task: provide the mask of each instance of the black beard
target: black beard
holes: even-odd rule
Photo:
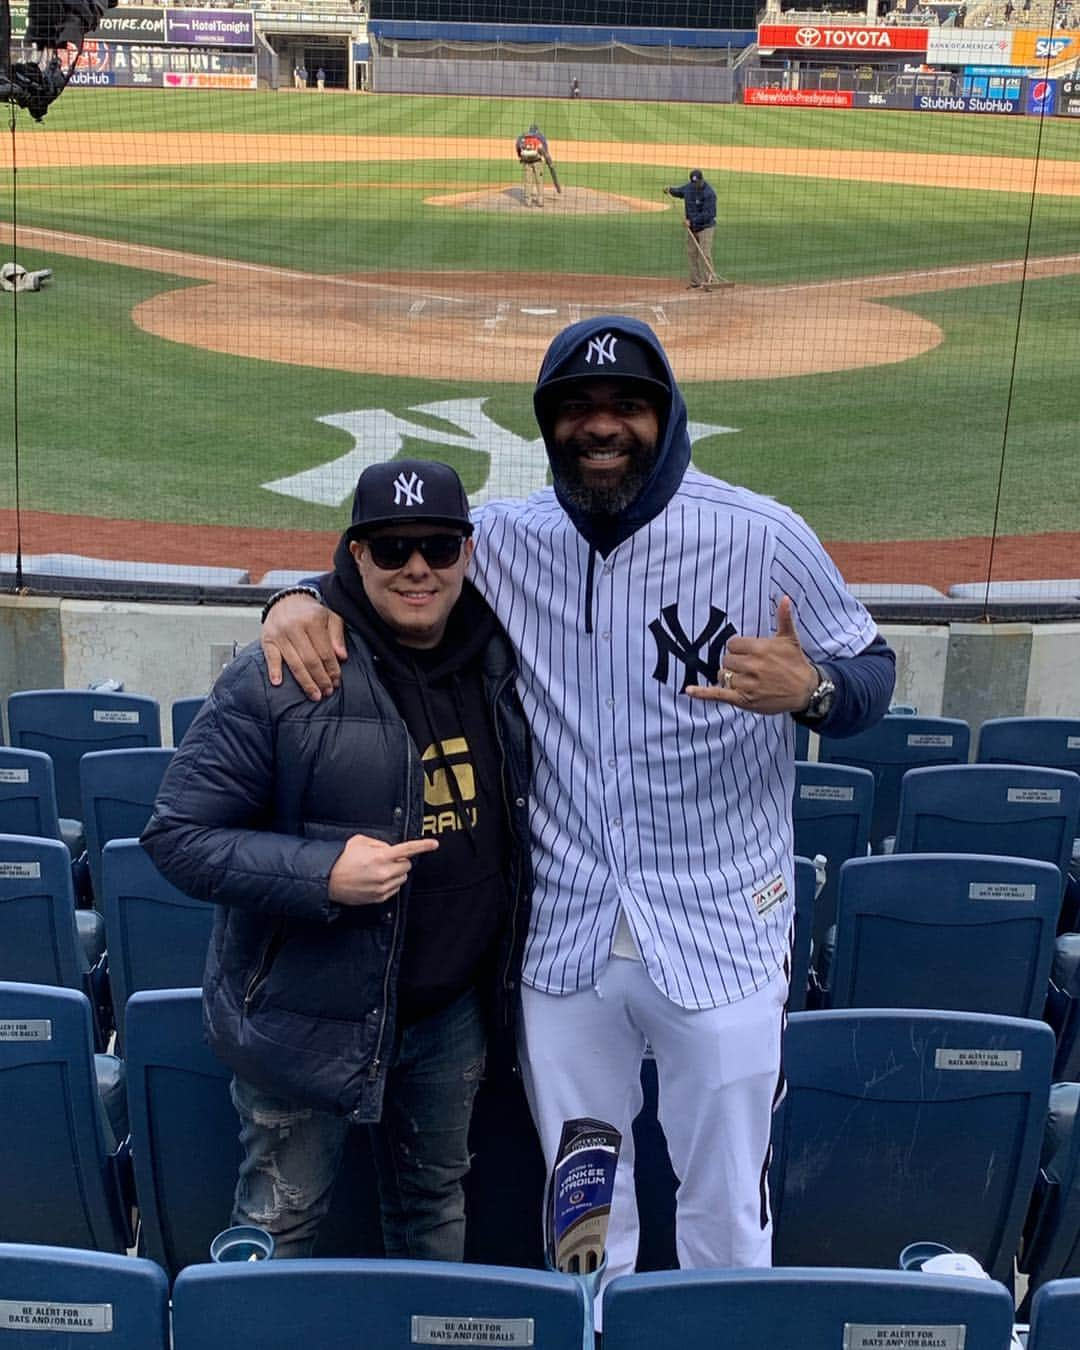
[[[631,446],[617,447],[628,451],[632,460],[620,481],[606,485],[596,485],[588,483],[581,467],[580,454],[589,447],[573,440],[552,451],[553,468],[563,500],[572,507],[589,515],[616,515],[627,509],[639,495],[655,465],[658,455],[657,447],[647,447],[637,440]]]

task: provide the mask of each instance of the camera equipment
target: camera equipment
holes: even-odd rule
[[[11,17],[9,0],[0,0],[0,101],[10,102],[27,109],[36,120],[40,121],[51,104],[64,90],[81,54],[86,35],[95,30],[104,12],[116,0],[30,0],[25,40],[37,49],[38,59],[11,63]],[[64,61],[59,55],[64,49]]]

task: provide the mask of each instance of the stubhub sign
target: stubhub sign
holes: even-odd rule
[[[1013,99],[995,99],[970,96],[940,96],[920,95],[915,99],[914,108],[919,111],[1005,114],[1019,114],[1022,110],[1019,100]]]

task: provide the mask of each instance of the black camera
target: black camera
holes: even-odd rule
[[[8,70],[0,61],[0,101],[12,102],[27,109],[36,120],[41,120],[50,105],[66,86],[86,36],[96,28],[104,12],[116,0],[30,0],[25,40],[38,48],[39,60],[13,63]],[[58,55],[58,48],[74,47],[78,50],[64,68]],[[10,31],[0,34],[0,52],[10,51]],[[5,4],[3,10],[10,29],[10,11]]]

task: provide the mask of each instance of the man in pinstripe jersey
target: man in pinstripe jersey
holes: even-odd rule
[[[524,501],[493,502],[475,512],[474,581],[503,622],[519,654],[522,697],[532,726],[536,759],[532,816],[535,892],[523,970],[520,1058],[530,1103],[550,1167],[564,1119],[585,1114],[613,1122],[625,1136],[609,1229],[607,1279],[634,1268],[637,1237],[631,1123],[641,1104],[639,1066],[646,1042],[656,1055],[661,1121],[678,1178],[677,1246],[683,1268],[769,1264],[772,1226],[765,1185],[772,1106],[780,1089],[779,1051],[794,893],[791,812],[795,717],[827,735],[855,734],[884,715],[894,683],[894,656],[804,520],[774,501],[700,473],[691,466],[685,404],[659,341],[646,325],[618,315],[574,324],[554,338],[541,369],[533,401],[555,484]],[[272,669],[284,657],[312,695],[332,689],[343,649],[313,601],[292,595],[270,614],[265,639]]]

